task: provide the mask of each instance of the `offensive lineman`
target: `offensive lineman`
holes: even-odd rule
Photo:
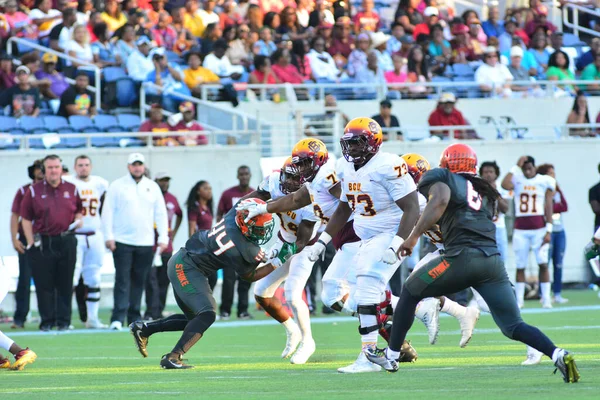
[[[67,180],[76,185],[82,201],[83,226],[75,231],[78,240],[77,251],[77,259],[74,277],[74,287],[82,276],[87,294],[86,301],[87,316],[86,327],[90,329],[100,329],[108,327],[100,321],[98,316],[100,297],[101,270],[105,253],[105,246],[101,226],[100,211],[106,191],[109,185],[108,181],[98,176],[91,175],[92,167],[91,159],[85,155],[80,155],[74,161],[75,177],[66,177]]]
[[[131,324],[130,329],[139,352],[147,358],[147,346],[149,337],[154,333],[172,331],[183,331],[182,336],[171,352],[162,357],[160,364],[163,369],[185,369],[193,367],[182,362],[183,355],[203,336],[205,331],[213,324],[216,318],[216,304],[208,282],[208,276],[227,265],[232,266],[242,279],[252,282],[263,278],[277,268],[270,259],[263,267],[256,268],[266,260],[264,251],[260,247],[269,241],[273,233],[274,223],[271,213],[255,217],[245,222],[248,212],[232,209],[221,221],[210,230],[196,232],[177,253],[172,256],[167,265],[169,279],[173,287],[175,299],[183,314],[177,314],[151,322],[138,321]],[[245,199],[240,203],[265,203],[259,199]]]
[[[523,156],[518,160],[517,165],[513,166],[502,182],[502,188],[514,191],[515,205],[515,218],[513,238],[513,246],[515,251],[517,272],[515,285],[518,305],[521,309],[524,305],[525,283],[525,270],[528,264],[529,252],[533,249],[539,268],[539,277],[542,308],[552,308],[550,276],[548,267],[549,245],[553,228],[552,216],[553,212],[553,197],[557,182],[551,176],[537,174],[534,158],[530,156]]]
[[[428,203],[415,228],[400,248],[401,254],[410,254],[422,234],[438,222],[445,240],[446,253],[432,260],[407,279],[394,314],[392,335],[388,349],[367,348],[367,358],[391,372],[397,371],[400,346],[413,323],[416,306],[421,299],[431,296],[438,296],[459,291],[472,286],[479,292],[488,305],[495,322],[506,336],[535,348],[551,358],[567,383],[577,382],[580,378],[573,355],[555,346],[550,339],[539,330],[523,321],[495,240],[495,228],[492,220],[495,203],[500,195],[489,183],[476,175],[477,157],[472,148],[463,144],[453,144],[444,150],[440,162],[440,167],[425,174],[419,184],[419,191],[428,198]]]
[[[289,247],[296,246],[295,253],[283,265],[279,265],[276,271],[270,274],[256,283],[254,290],[256,300],[268,313],[285,327],[287,335],[286,346],[282,354],[282,358],[290,358],[291,364],[305,364],[316,349],[310,325],[310,313],[307,305],[302,297],[307,280],[311,273],[314,262],[308,259],[308,252],[304,250],[309,241],[314,238],[316,231],[315,226],[318,220],[311,206],[308,205],[300,209],[279,214],[281,225],[276,243],[270,251],[270,257],[276,263],[280,261],[276,258],[283,246]],[[285,161],[281,170],[272,173],[263,180],[256,191],[247,196],[265,200],[275,200],[298,190],[300,186],[299,181],[293,172],[291,156]],[[297,323],[289,315],[283,307],[280,301],[273,295],[284,279],[285,297],[293,312]]]

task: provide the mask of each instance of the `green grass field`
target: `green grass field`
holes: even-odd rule
[[[457,322],[450,318],[441,318],[441,332],[437,345],[428,346],[425,328],[417,320],[409,336],[420,357],[415,364],[402,364],[400,372],[353,375],[337,374],[336,369],[352,362],[359,352],[360,342],[355,321],[337,318],[314,318],[313,329],[318,350],[306,366],[295,366],[279,358],[285,342],[285,335],[282,328],[265,319],[248,323],[217,322],[187,355],[188,362],[196,369],[181,371],[164,371],[158,365],[160,356],[170,350],[178,337],[177,333],[158,334],[150,338],[148,359],[143,359],[136,350],[129,332],[63,333],[13,332],[4,324],[0,328],[23,346],[29,346],[37,352],[39,360],[22,372],[0,371],[0,398],[65,399],[130,399],[171,396],[211,399],[253,398],[262,399],[374,398],[383,397],[414,399],[506,399],[510,398],[579,399],[600,399],[600,301],[595,293],[590,291],[568,291],[563,294],[572,300],[567,306],[557,307],[550,312],[534,309],[540,303],[528,302],[524,320],[541,328],[559,345],[575,353],[582,377],[580,383],[572,385],[563,384],[560,374],[552,375],[554,368],[549,358],[537,366],[523,367],[519,363],[525,359],[525,346],[502,337],[488,313],[482,315],[473,338],[466,350],[458,347],[459,335]]]

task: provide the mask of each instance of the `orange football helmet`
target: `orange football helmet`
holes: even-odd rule
[[[301,140],[292,148],[292,164],[295,174],[299,176],[300,184],[312,181],[320,169],[328,160],[328,151],[324,143],[318,139],[311,138]]]
[[[383,135],[381,127],[377,122],[370,118],[362,117],[351,120],[345,127],[343,136],[340,140],[343,155],[347,161],[357,164],[363,164],[366,160],[369,154],[376,154],[383,141]]]
[[[443,152],[440,161],[440,167],[448,170],[453,173],[462,173],[477,174],[477,156],[475,152],[470,146],[460,143],[449,145]]]
[[[263,245],[270,241],[274,228],[274,221],[271,213],[262,214],[254,217],[247,222],[244,222],[249,213],[249,210],[238,210],[236,213],[235,221],[242,234],[250,241],[258,245]],[[266,204],[263,200],[256,198],[250,198],[241,201],[239,204],[255,203],[256,204]]]
[[[408,167],[408,171],[411,176],[416,184],[418,184],[421,178],[424,173],[430,170],[430,165],[427,159],[421,155],[414,153],[407,153],[402,156],[406,163]]]
[[[300,182],[300,178],[298,174],[296,174],[295,169],[292,162],[292,158],[290,155],[285,161],[281,169],[280,174],[280,188],[283,193],[286,194],[292,193],[300,189],[302,185]]]

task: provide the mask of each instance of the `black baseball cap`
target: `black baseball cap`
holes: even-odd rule
[[[380,105],[381,107],[390,108],[392,108],[392,105],[390,101],[386,99],[382,101],[381,100]]]

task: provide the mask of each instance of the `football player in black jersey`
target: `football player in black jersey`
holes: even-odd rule
[[[433,259],[407,279],[394,313],[392,333],[388,349],[367,350],[366,354],[369,360],[392,372],[397,371],[400,348],[413,322],[417,303],[424,298],[439,296],[460,291],[471,286],[479,292],[486,302],[495,321],[504,335],[511,339],[523,342],[550,357],[561,372],[566,383],[575,383],[580,378],[573,354],[555,346],[551,340],[537,328],[527,324],[522,320],[513,290],[496,244],[493,218],[494,208],[499,194],[491,184],[476,175],[477,159],[475,152],[469,145],[454,144],[445,149],[440,160],[440,167],[427,172],[419,182],[418,189],[428,199],[428,203],[412,233],[400,247],[401,254],[410,254],[420,237],[436,223],[440,226],[445,245],[445,253]]]
[[[275,223],[270,213],[257,216],[245,222],[248,211],[236,211],[234,207],[217,225],[210,230],[196,232],[177,253],[172,256],[167,265],[169,279],[172,284],[176,301],[183,313],[150,322],[136,321],[129,326],[137,348],[144,358],[148,356],[147,350],[148,338],[154,333],[170,331],[183,331],[183,334],[171,352],[162,357],[160,364],[163,369],[184,369],[193,367],[182,363],[182,356],[202,337],[204,333],[213,323],[216,317],[216,304],[207,277],[212,273],[226,266],[232,266],[242,279],[253,282],[264,277],[273,271],[278,264],[269,262],[258,269],[259,264],[267,261],[264,252],[260,246],[266,244],[271,238]],[[263,203],[260,199],[250,198],[241,201]]]

